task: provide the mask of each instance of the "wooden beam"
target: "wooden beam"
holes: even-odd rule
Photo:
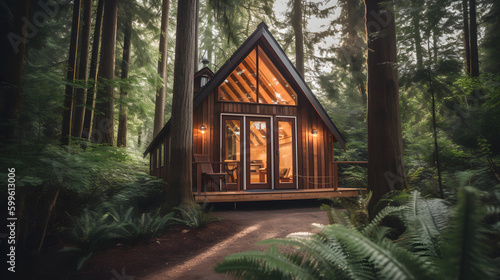
[[[292,200],[315,199],[338,197],[353,197],[358,196],[361,189],[351,188],[347,188],[336,191],[331,188],[330,189],[302,190],[280,191],[256,192],[239,192],[235,191],[221,192],[209,192],[195,195],[195,200],[198,202],[231,202],[254,201]]]
[[[335,161],[332,163],[337,164],[368,164],[368,161]]]

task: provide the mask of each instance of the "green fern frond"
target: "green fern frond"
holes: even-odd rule
[[[486,257],[485,253],[487,249],[484,239],[484,228],[481,222],[485,214],[484,209],[479,205],[477,193],[473,188],[467,187],[462,187],[459,191],[459,199],[450,227],[444,234],[445,237],[443,246],[445,254],[442,266],[443,272],[455,279],[492,279],[493,270],[493,266],[490,259]]]
[[[268,251],[250,251],[234,254],[226,257],[222,263],[216,265],[214,269],[218,273],[225,273],[246,279],[293,279],[316,280],[317,277],[305,268],[298,264],[297,258],[293,261],[281,254],[275,246],[271,246]]]
[[[403,206],[394,207],[390,206],[388,206],[383,209],[377,213],[377,214],[372,220],[361,232],[364,236],[369,236],[373,235],[373,231],[379,227],[383,219],[388,216],[394,214],[399,213],[405,209],[407,208]]]
[[[370,262],[374,264],[377,269],[379,277],[386,279],[432,279],[434,276],[431,269],[422,261],[411,253],[407,251],[397,247],[389,241],[385,240],[379,244],[372,241],[367,237],[356,231],[337,225],[331,225],[324,228],[324,234],[335,236],[341,243],[346,244],[348,249],[352,252],[357,252],[367,258]]]
[[[410,250],[419,255],[424,256],[429,256],[440,257],[442,253],[439,243],[441,232],[447,225],[449,214],[448,207],[442,199],[423,199],[418,191],[413,191],[410,196],[406,204],[406,207],[401,216],[407,227],[407,230],[402,237],[403,245],[407,245]]]

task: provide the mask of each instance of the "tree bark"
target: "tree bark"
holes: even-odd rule
[[[416,60],[417,70],[422,70],[423,68],[422,40],[420,32],[421,31],[420,20],[420,13],[419,15],[418,10],[417,8],[416,11],[412,18],[413,32],[415,47]],[[419,2],[416,4],[424,4]],[[416,8],[420,7],[416,6]]]
[[[113,82],[115,73],[116,38],[117,28],[117,0],[106,0],[103,17],[102,38],[102,44],[101,48],[98,79],[98,83],[104,85],[98,89],[97,96],[99,102],[96,102],[96,110],[98,111],[95,115],[94,128],[92,135],[93,142],[113,145],[114,141],[114,86]]]
[[[155,114],[153,132],[153,139],[160,132],[164,125],[165,121],[165,110],[166,94],[167,72],[167,54],[168,32],[169,3],[169,0],[163,0],[162,8],[161,29],[160,41],[159,46],[159,50],[161,58],[158,62],[158,72],[159,76],[163,79],[163,86],[157,91],[155,103]]]
[[[468,11],[467,0],[462,0],[463,27],[463,33],[464,51],[464,55],[466,74],[470,75],[470,53],[469,32],[469,24]]]
[[[407,185],[404,163],[401,125],[398,90],[398,77],[396,69],[396,40],[394,16],[392,9],[392,1],[386,6],[382,6],[383,0],[365,0],[365,22],[368,46],[367,57],[367,80],[368,102],[367,114],[368,130],[368,188],[372,193],[372,198],[368,204],[372,215],[376,204],[383,195],[389,191],[404,189]],[[378,31],[378,35],[373,34]]]
[[[199,54],[198,56],[199,50],[199,38],[198,40],[199,34],[199,16],[200,0],[196,0],[196,10],[195,29],[195,44],[194,63],[194,72],[196,72],[198,71],[199,59]]]
[[[302,0],[293,0],[292,23],[292,27],[294,31],[295,39],[296,64],[296,68],[301,76],[304,77],[304,45],[303,40],[302,17]]]
[[[128,93],[126,88],[121,87],[120,92],[120,100],[121,98],[119,113],[119,123],[117,137],[117,147],[127,147],[127,118],[128,108],[126,103],[124,99],[126,98]],[[128,16],[126,20],[124,33],[124,37],[123,54],[121,70],[121,79],[124,80],[128,79],[129,75],[129,67],[131,43],[132,19]]]
[[[360,13],[358,4],[351,0],[347,0],[345,6],[346,4],[347,16],[348,16],[346,28],[347,36],[347,48],[349,49],[348,53],[349,65],[349,71],[351,72],[352,78],[357,87],[360,94],[362,104],[365,106],[367,101],[366,90],[365,84],[366,80],[362,70],[363,64],[363,44],[362,39],[358,36],[358,32],[357,27],[361,21],[358,15]]]
[[[86,110],[85,115],[82,136],[87,139],[90,140],[94,115],[96,93],[98,62],[100,47],[101,33],[103,12],[104,8],[104,0],[99,0],[96,15],[95,25],[94,32],[94,38],[92,46],[92,53],[91,60],[90,64],[89,77],[92,83],[92,87],[90,89],[90,95],[88,91],[87,93]]]
[[[87,87],[86,89],[88,78],[89,50],[90,42],[91,26],[92,4],[92,0],[83,0],[84,11],[82,24],[83,26],[82,35],[81,37],[82,41],[80,47],[81,48],[79,62],[78,79],[85,82],[85,88],[80,88],[76,89],[75,108],[75,116],[73,122],[73,126],[72,135],[75,137],[82,137],[85,114],[86,109],[85,108],[87,96]]]
[[[13,16],[12,21],[7,24],[0,26],[0,34],[4,39],[0,40],[0,61],[2,62],[0,68],[0,102],[1,106],[0,119],[0,141],[15,138],[18,131],[18,118],[20,111],[20,104],[22,88],[22,80],[24,64],[25,50],[28,32],[30,30],[22,28],[25,24],[22,19],[28,17],[29,5],[29,1],[7,0],[5,4],[9,9]]]
[[[170,165],[166,205],[171,206],[181,204],[193,204],[192,187],[192,145],[193,123],[193,105],[194,69],[193,65],[195,41],[195,26],[194,22],[196,17],[196,0],[187,0],[178,2],[178,21],[176,33],[176,40],[174,74],[173,98],[171,124],[171,158],[176,160]]]
[[[66,76],[67,82],[73,83],[76,77],[77,60],[78,42],[79,30],[80,14],[81,0],[74,0],[71,33],[69,55],[68,59],[67,78]],[[63,114],[61,143],[64,145],[70,145],[71,139],[73,111],[74,101],[74,88],[71,84],[66,85]]]
[[[477,35],[477,31],[476,8],[476,0],[470,0],[469,4],[470,4],[469,10],[470,12],[470,31],[469,29],[470,35],[470,77],[478,77],[479,75],[478,47],[477,42],[478,40]]]

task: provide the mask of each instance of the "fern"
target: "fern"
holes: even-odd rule
[[[418,191],[413,191],[410,196],[406,204],[406,207],[401,216],[407,227],[407,231],[403,234],[403,241],[407,241],[409,248],[417,254],[424,256],[441,256],[441,248],[439,242],[441,232],[447,225],[449,215],[449,211],[443,200],[439,199],[423,199]]]
[[[459,190],[459,201],[450,226],[444,234],[446,242],[444,245],[444,257],[442,261],[447,264],[441,266],[443,272],[449,275],[454,279],[491,279],[493,272],[491,260],[486,257],[484,253],[487,249],[484,239],[484,228],[481,223],[485,213],[479,205],[476,191],[469,187],[464,187]]]
[[[386,279],[430,279],[433,277],[432,272],[425,263],[409,252],[397,247],[392,243],[385,239],[381,243],[376,243],[360,233],[341,226],[333,225],[325,227],[324,234],[335,236],[341,242],[345,244],[353,251],[365,256],[377,268],[379,277]]]
[[[449,208],[441,199],[423,199],[418,192],[406,193],[405,206],[385,207],[362,232],[337,224],[317,227],[321,229],[320,234],[300,233],[291,234],[287,238],[262,241],[258,244],[272,245],[267,252],[244,252],[226,257],[224,261],[216,266],[216,272],[227,273],[247,279],[403,279],[491,279],[499,275],[498,270],[484,254],[486,250],[481,222],[486,211],[478,204],[476,191],[470,188],[460,190],[459,203],[456,207],[453,219],[449,222]],[[399,240],[391,241],[386,237],[390,229],[379,226],[384,217],[398,215],[406,224],[407,231]],[[288,246],[287,253],[280,253],[277,246]],[[488,212],[497,213],[497,209],[491,208]],[[322,207],[328,211],[332,208]]]
[[[222,219],[218,217],[211,217],[211,213],[213,210],[213,206],[206,212],[203,210],[206,208],[206,204],[199,206],[198,204],[194,204],[188,206],[184,208],[175,207],[174,209],[180,212],[183,218],[182,219],[176,218],[172,219],[183,224],[187,226],[195,229],[204,227],[208,224],[214,222],[221,221]]]

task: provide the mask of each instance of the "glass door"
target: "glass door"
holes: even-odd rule
[[[271,189],[271,180],[272,176],[271,171],[271,135],[270,118],[256,117],[246,117],[246,189]]]
[[[275,118],[275,141],[276,145],[275,164],[275,185],[276,189],[287,189],[296,188],[296,159],[295,118]]]
[[[240,182],[240,177],[243,173],[243,134],[242,126],[243,124],[243,118],[236,116],[223,116],[222,128],[223,126],[222,137],[223,141],[222,146],[222,160],[229,176],[226,179],[226,186],[228,190],[237,190]],[[240,190],[242,190],[241,183],[240,185]]]

